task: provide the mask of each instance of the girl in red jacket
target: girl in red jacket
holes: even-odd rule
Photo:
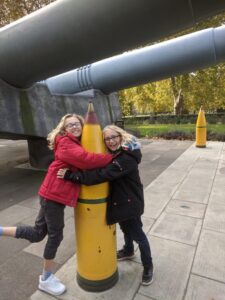
[[[84,150],[80,143],[80,139],[84,122],[81,116],[74,114],[67,114],[61,120],[55,129],[50,132],[47,138],[50,149],[54,150],[55,159],[50,165],[44,180],[39,190],[40,202],[40,209],[34,226],[0,227],[0,235],[26,239],[32,243],[42,241],[47,234],[48,237],[43,256],[44,258],[43,273],[39,278],[39,289],[53,295],[61,295],[66,289],[65,285],[60,282],[52,273],[55,258],[57,250],[63,238],[64,218],[64,211],[65,205],[75,207],[76,205],[80,189],[80,185],[67,181],[66,183],[56,176],[59,169],[64,168],[68,168],[74,171],[81,169],[90,169],[107,165],[112,159],[112,155],[108,154],[102,154],[90,153]]]

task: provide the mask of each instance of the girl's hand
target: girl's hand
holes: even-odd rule
[[[65,168],[63,169],[59,169],[59,171],[57,173],[57,178],[64,179],[65,174],[68,169],[69,168]]]

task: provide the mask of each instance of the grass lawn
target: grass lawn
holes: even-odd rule
[[[195,134],[195,129],[196,125],[194,124],[149,124],[147,125],[125,125],[125,129],[130,129],[134,131],[138,131],[141,137],[156,137],[162,134],[164,134],[174,132],[181,132],[187,134]],[[207,127],[207,132],[211,131],[210,132],[211,134],[220,135],[224,135],[225,137],[225,124],[208,124]]]

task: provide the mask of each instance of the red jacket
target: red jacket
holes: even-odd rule
[[[55,159],[50,165],[48,169],[47,173],[41,186],[39,190],[39,195],[46,199],[54,201],[70,206],[75,207],[76,205],[80,190],[80,185],[73,183],[69,181],[65,181],[57,178],[57,173],[60,168],[69,168],[74,171],[78,169],[91,169],[99,167],[103,167],[109,163],[112,159],[112,154],[100,154],[87,152],[81,145],[79,141],[76,137],[69,133],[65,134],[67,135],[61,136],[57,136],[56,141],[55,147],[54,151]]]

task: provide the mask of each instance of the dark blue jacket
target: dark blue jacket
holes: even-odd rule
[[[144,208],[143,186],[140,180],[138,165],[140,163],[142,155],[141,156],[140,148],[132,151],[122,149],[120,153],[113,160],[110,164],[105,167],[81,172],[73,172],[67,171],[65,175],[64,179],[78,183],[88,185],[98,184],[106,181],[110,181],[110,195],[107,204],[107,213],[106,217],[108,225],[127,220],[139,216],[143,214]]]

